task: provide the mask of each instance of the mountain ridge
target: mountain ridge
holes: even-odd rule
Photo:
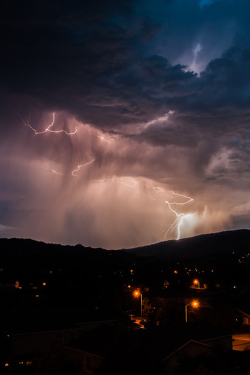
[[[144,257],[152,257],[162,259],[169,259],[174,257],[185,258],[194,258],[220,252],[231,252],[241,250],[249,251],[250,239],[250,230],[246,229],[241,229],[239,230],[227,231],[198,235],[193,237],[185,238],[178,240],[170,240],[144,246],[127,249],[108,250],[101,248],[96,248],[86,247],[80,244],[74,245],[66,245],[47,243],[30,239],[14,238],[8,239],[4,238],[0,238],[0,252],[13,252],[13,254],[18,251],[31,253],[56,252],[65,253],[69,251],[73,253],[83,253],[91,255],[100,256],[104,255],[105,253],[122,252]]]
[[[141,256],[151,256],[162,259],[166,259],[175,257],[184,258],[194,258],[220,252],[231,252],[245,249],[247,252],[250,251],[250,230],[246,229],[240,229],[238,230],[226,231],[199,235],[192,237],[174,240],[165,241],[150,245],[128,249],[122,249],[123,251]]]

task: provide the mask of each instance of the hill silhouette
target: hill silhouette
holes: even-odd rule
[[[170,240],[154,244],[129,249],[111,250],[107,250],[100,248],[85,247],[79,244],[74,246],[46,243],[29,239],[20,239],[16,238],[8,239],[4,238],[0,239],[0,258],[5,255],[14,257],[20,253],[34,257],[41,262],[40,264],[44,263],[44,259],[48,257],[52,260],[51,257],[58,261],[58,256],[66,259],[69,253],[77,262],[79,257],[83,257],[87,260],[93,259],[97,262],[106,260],[109,254],[113,254],[120,261],[131,262],[134,255],[141,257],[152,257],[160,259],[170,259],[176,257],[181,259],[188,258],[197,258],[215,253],[241,252],[249,252],[250,238],[250,230],[242,229],[243,230],[227,231],[223,232],[199,235],[194,237],[179,239],[181,240]]]
[[[125,249],[124,251],[145,257],[153,257],[161,259],[169,259],[175,257],[182,258],[196,258],[215,253],[241,252],[249,252],[250,238],[250,230],[244,229],[243,230],[227,231],[223,232],[199,235],[194,237],[186,238],[178,240],[171,240],[131,249]]]

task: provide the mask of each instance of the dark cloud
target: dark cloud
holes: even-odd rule
[[[186,212],[197,212],[184,234],[197,233],[227,228],[236,224],[234,206],[246,205],[250,167],[249,150],[250,91],[249,2],[224,0],[212,1],[143,1],[40,1],[2,3],[0,11],[0,83],[1,118],[0,165],[2,178],[0,185],[0,233],[18,228],[20,235],[61,242],[79,242],[99,246],[130,246],[160,240],[160,235],[177,217],[169,210],[166,216],[166,202],[172,189],[195,199],[185,208]],[[52,112],[57,112],[52,130],[64,130],[58,133],[48,131],[38,135],[52,123]],[[76,135],[68,135],[77,129]]]

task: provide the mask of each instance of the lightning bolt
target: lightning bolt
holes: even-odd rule
[[[112,177],[112,182],[117,183],[119,183],[129,187],[135,187],[137,184],[137,182],[131,179],[130,178],[131,184],[123,181],[121,180],[116,180],[113,178]]]
[[[145,186],[154,190],[154,192],[158,194],[159,193],[165,191],[161,188],[156,186],[150,186],[146,184],[145,185]]]
[[[53,169],[49,172],[47,173],[49,173],[57,175],[62,175],[62,173],[58,172]]]
[[[36,129],[32,127],[29,123],[24,120],[20,114],[17,115],[21,118],[21,119],[25,126],[29,127],[35,134],[36,135],[44,134],[48,132],[53,133],[65,133],[67,135],[73,135],[77,132],[77,128],[75,128],[74,132],[68,132],[62,129],[60,130],[51,130],[51,127],[54,125],[55,121],[55,113],[52,113],[52,121],[50,125],[43,131],[36,131]]]
[[[164,189],[161,188],[156,186],[152,186],[145,184],[146,187],[151,188],[154,192],[154,193],[158,194],[164,192]],[[151,196],[150,197],[150,198],[150,199],[154,200],[157,199]]]
[[[78,175],[74,174],[74,173],[78,171],[82,168],[94,162],[96,160],[94,159],[82,165],[78,165],[76,169],[72,171],[72,176],[76,177],[80,177]]]
[[[172,194],[186,199],[186,201],[184,202],[175,202],[169,203],[171,202],[165,201],[171,211],[176,215],[176,219],[175,220],[169,228],[165,234],[165,239],[169,233],[172,233],[177,227],[177,240],[179,240],[181,236],[181,227],[184,219],[188,219],[192,217],[196,214],[196,212],[191,214],[178,213],[171,207],[174,205],[182,206],[187,204],[193,201],[193,199],[184,195],[179,194],[172,191],[171,192]]]
[[[105,139],[103,136],[97,136],[97,137],[106,142],[110,144],[110,141]]]

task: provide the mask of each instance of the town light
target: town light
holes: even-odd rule
[[[141,318],[142,316],[142,293],[138,292],[140,291],[135,291],[134,294],[135,297],[141,296]]]
[[[198,308],[199,306],[199,302],[195,300],[191,302],[186,305],[185,306],[185,322],[187,322],[187,308],[190,304],[193,308]]]
[[[196,307],[195,308],[199,307],[199,302],[198,301],[194,301],[191,303],[192,307]]]
[[[195,279],[193,282],[194,285],[198,287],[197,288],[201,289],[200,288],[200,283],[198,279]]]

